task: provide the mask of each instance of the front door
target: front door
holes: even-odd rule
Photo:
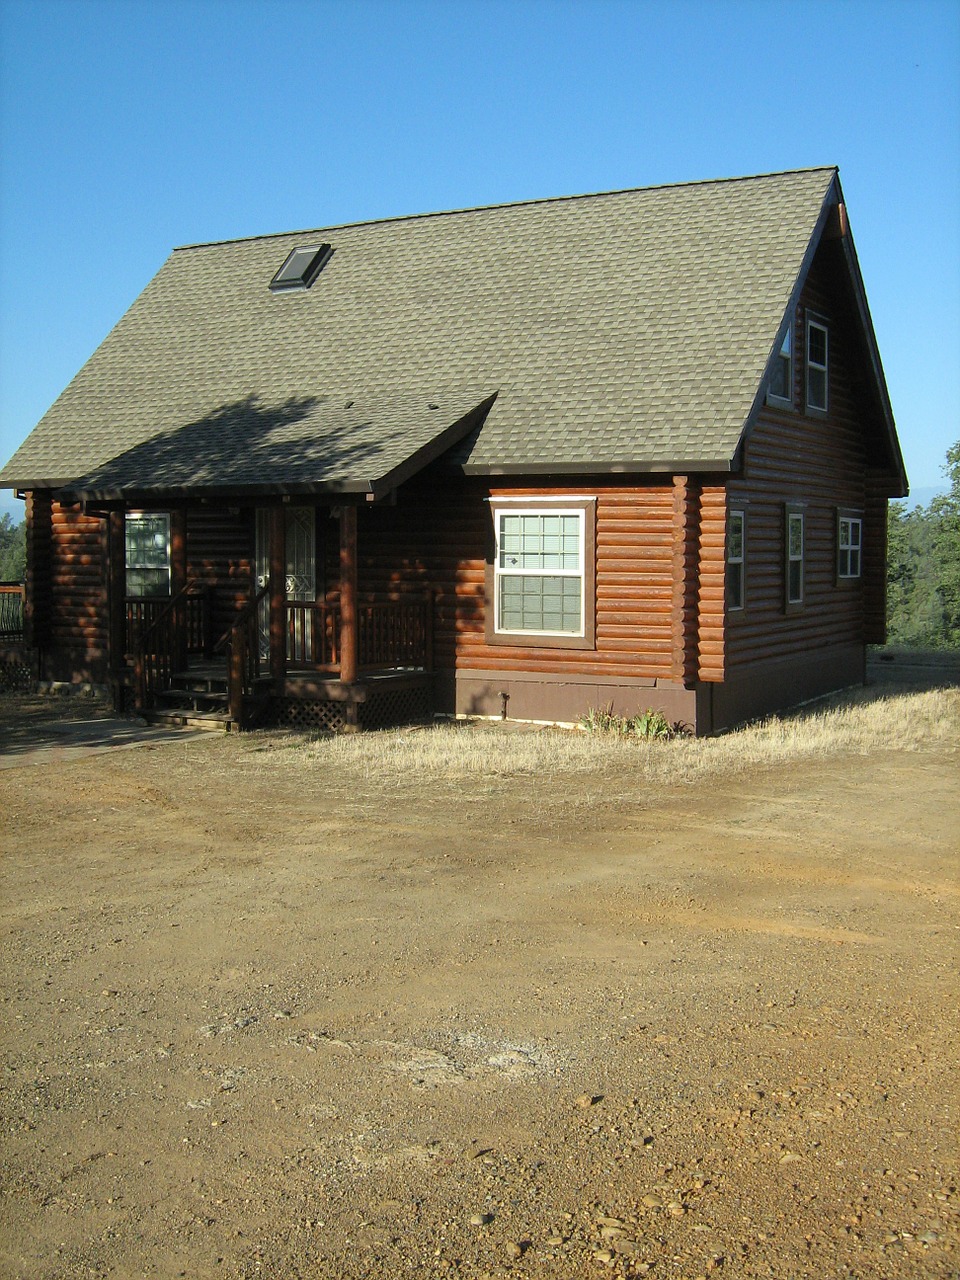
[[[315,544],[315,510],[311,507],[286,507],[286,597],[288,602],[314,603],[316,599]],[[288,611],[287,640],[287,656],[289,660],[308,660],[312,652],[313,613],[306,609]],[[258,592],[268,582],[270,561],[269,510],[259,508],[256,513],[256,580]],[[258,624],[260,658],[269,658],[269,596],[260,602]]]

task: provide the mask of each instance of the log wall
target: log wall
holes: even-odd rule
[[[875,435],[858,372],[862,361],[848,311],[833,287],[828,248],[815,261],[795,315],[793,409],[766,405],[745,446],[742,471],[728,485],[728,504],[745,512],[745,608],[727,614],[725,657],[728,677],[762,662],[775,662],[834,646],[861,645],[883,637],[886,499],[880,493],[889,481],[872,466],[871,441]],[[829,380],[827,413],[821,414],[805,410],[805,324],[808,311],[826,320],[829,327]],[[785,607],[785,506],[797,503],[805,522],[804,601],[800,608]],[[847,509],[863,518],[863,560],[860,580],[837,580],[837,509]]]
[[[28,601],[28,641],[39,649],[41,677],[65,680],[106,680],[108,636],[106,529],[103,520],[83,515],[79,505],[65,505],[54,501],[48,492],[30,493],[27,506],[28,532],[27,591]]]
[[[547,488],[483,484],[444,478],[441,493],[428,482],[411,483],[401,491],[397,506],[361,510],[359,535],[361,591],[385,591],[431,587],[435,592],[435,663],[442,670],[474,669],[648,679],[675,679],[677,670],[690,675],[697,656],[684,647],[682,626],[691,622],[696,603],[674,589],[674,564],[696,556],[698,497],[677,496],[671,483],[634,488],[593,482],[588,478]],[[493,537],[490,509],[498,497],[596,497],[596,651],[487,642],[485,631],[486,564]]]

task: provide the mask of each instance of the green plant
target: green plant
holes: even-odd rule
[[[664,715],[658,711],[648,709],[635,716],[628,722],[631,735],[642,739],[668,739],[674,735],[672,727]]]
[[[681,723],[671,724],[661,711],[647,709],[631,717],[622,716],[612,710],[612,703],[603,708],[590,708],[577,722],[580,727],[591,733],[641,740],[666,740],[681,735],[686,729]]]

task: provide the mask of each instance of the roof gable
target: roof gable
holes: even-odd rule
[[[276,486],[287,491],[381,489],[463,436],[456,458],[470,472],[725,469],[732,466],[756,402],[776,335],[836,192],[833,168],[621,192],[436,214],[176,250],[3,471],[0,481],[25,487],[71,483],[89,493],[163,487]],[[269,284],[293,249],[328,242],[333,250],[310,288],[271,293]]]

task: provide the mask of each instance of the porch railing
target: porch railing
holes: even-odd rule
[[[180,594],[184,601],[183,624],[185,628],[186,653],[208,655],[211,651],[211,592],[208,584],[193,581]],[[126,653],[135,654],[143,636],[147,634],[171,603],[170,597],[126,597]]]
[[[432,597],[411,595],[393,599],[370,597],[357,602],[358,664],[361,669],[429,668],[432,664]],[[339,604],[287,601],[287,653],[290,666],[334,672],[339,671],[341,642],[341,613]]]
[[[4,581],[0,583],[0,640],[17,641],[23,639],[24,631],[24,583]]]
[[[172,598],[160,602],[163,606],[140,631],[134,651],[134,689],[136,705],[141,710],[151,707],[157,693],[171,685],[173,676],[180,670],[186,655],[184,646],[188,633],[189,601],[195,597],[202,584],[192,581]]]

